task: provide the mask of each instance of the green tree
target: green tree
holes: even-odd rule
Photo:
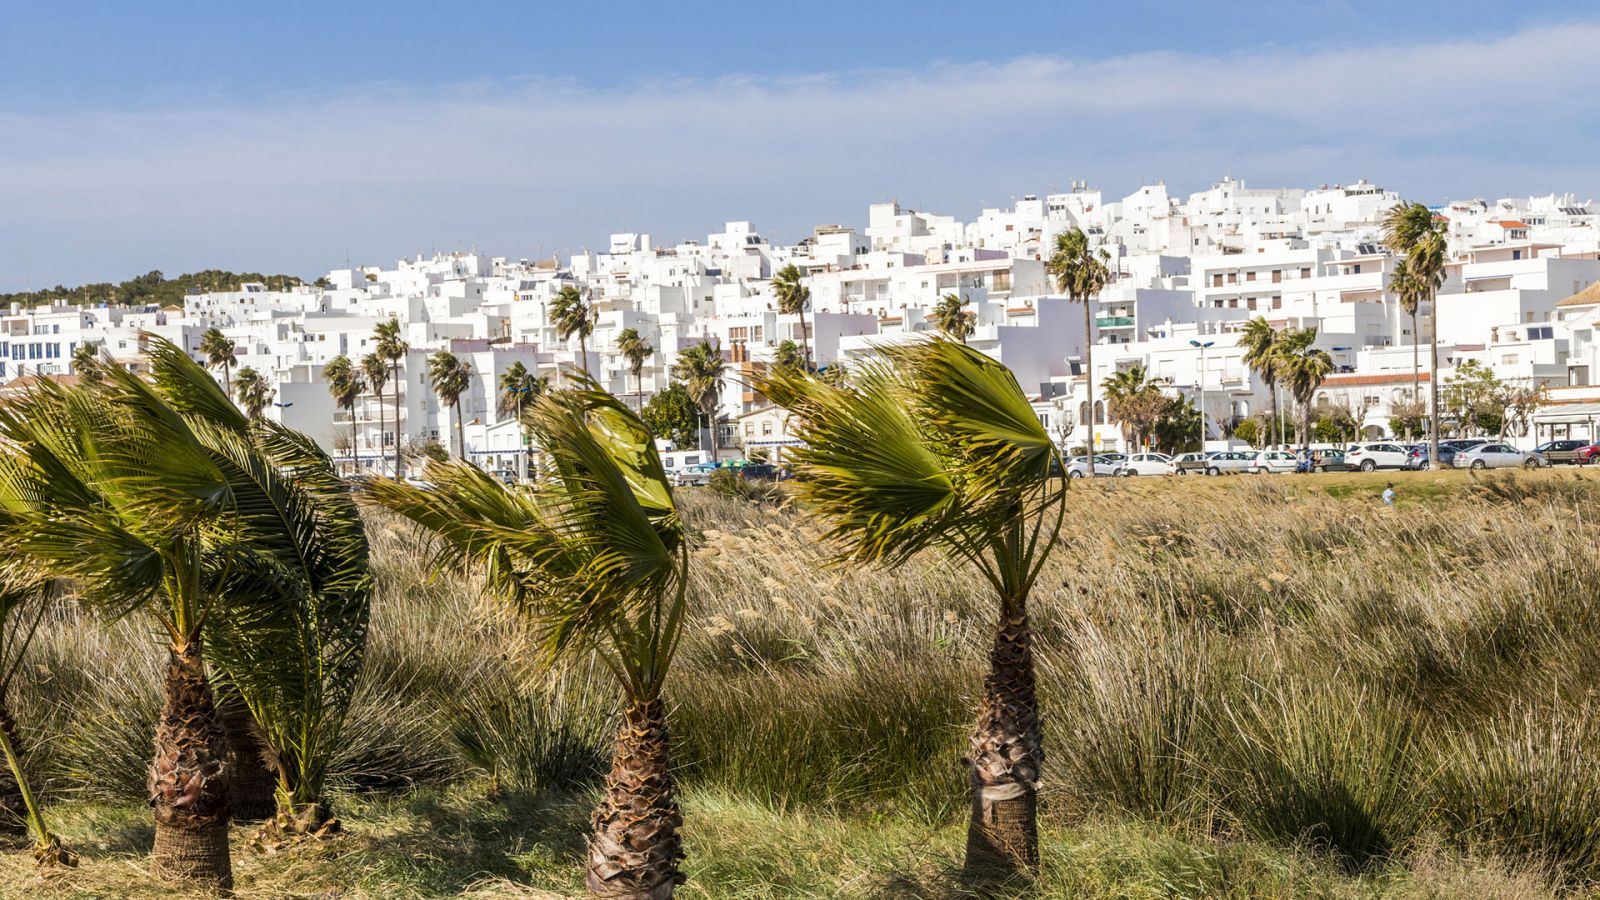
[[[975,314],[965,309],[965,301],[960,295],[952,293],[943,296],[933,309],[932,317],[938,330],[947,337],[964,343],[975,329]]]
[[[1420,401],[1422,396],[1420,382],[1420,344],[1421,336],[1418,330],[1417,314],[1421,303],[1430,290],[1429,286],[1413,272],[1408,259],[1402,258],[1396,263],[1389,280],[1389,290],[1396,295],[1401,310],[1409,316],[1411,323],[1413,358],[1413,380],[1411,398]]]
[[[1090,299],[1096,297],[1112,279],[1107,263],[1109,256],[1103,248],[1092,250],[1084,232],[1076,226],[1056,236],[1053,252],[1047,264],[1048,271],[1055,276],[1057,289],[1084,307],[1084,366],[1089,409],[1093,412],[1096,403],[1092,356],[1094,340],[1094,305]],[[1092,453],[1087,456],[1088,475],[1094,476],[1095,461]],[[1094,445],[1094,423],[1091,415],[1089,444]]]
[[[804,367],[804,357],[798,345],[788,339],[779,343],[775,349],[771,367],[775,369],[781,369],[793,371],[802,371]]]
[[[552,460],[555,476],[538,493],[510,491],[478,468],[460,463],[429,466],[428,476],[437,489],[426,492],[398,482],[375,482],[370,489],[375,500],[437,534],[451,553],[483,567],[491,586],[542,629],[548,658],[596,654],[616,676],[624,700],[623,715],[587,855],[587,885],[592,896],[666,899],[684,879],[678,865],[682,852],[663,689],[687,616],[690,563],[689,543],[649,429],[620,401],[586,381],[585,390],[556,392],[539,399],[528,415],[540,446]]]
[[[351,471],[355,471],[358,465],[358,429],[353,407],[365,390],[360,369],[346,356],[341,353],[324,366],[322,374],[327,383],[327,388],[338,408],[345,410],[350,417],[350,451]]]
[[[309,679],[324,676],[275,638],[260,636],[258,616],[274,623],[295,600],[317,591],[296,575],[310,553],[331,553],[326,532],[308,524],[332,503],[344,503],[347,532],[363,539],[359,521],[329,462],[308,439],[268,422],[251,425],[214,380],[177,346],[146,334],[153,381],[113,368],[100,387],[68,389],[49,385],[0,408],[0,517],[16,551],[27,556],[40,574],[72,579],[84,601],[116,615],[147,614],[166,641],[168,657],[149,784],[156,828],[151,867],[158,876],[193,879],[219,889],[232,883],[228,840],[230,756],[207,672],[208,645],[251,632],[265,656]],[[356,577],[341,569],[331,581],[349,586]],[[224,664],[230,678],[245,680],[246,672]],[[274,748],[280,760],[294,751],[287,742]],[[281,684],[265,694],[282,699],[288,690]],[[308,495],[312,483],[323,485],[315,499]]]
[[[240,370],[239,379],[233,386],[234,395],[250,419],[261,419],[267,405],[272,402],[275,390],[262,375],[253,368],[248,366]]]
[[[1276,370],[1302,412],[1298,439],[1302,447],[1310,443],[1311,429],[1312,398],[1325,379],[1333,370],[1334,364],[1328,353],[1313,346],[1317,335],[1315,326],[1288,330],[1281,334],[1277,346]]]
[[[643,409],[641,417],[655,435],[671,442],[678,449],[696,445],[698,438],[698,411],[684,384],[675,381],[663,390],[657,391]]]
[[[392,318],[375,327],[375,354],[390,364],[392,375],[396,430],[394,458],[394,476],[397,480],[403,477],[402,447],[404,435],[402,422],[400,366],[409,353],[409,345],[401,336],[401,327],[397,318]]]
[[[224,376],[224,390],[230,396],[232,395],[231,368],[236,360],[236,346],[234,341],[228,338],[219,329],[212,327],[203,332],[199,345],[199,350],[206,358],[209,368],[221,370]]]
[[[649,341],[643,338],[635,328],[630,327],[622,330],[617,336],[617,349],[627,361],[636,385],[636,407],[642,408],[642,373],[644,364],[655,351]]]
[[[1430,465],[1437,469],[1439,457],[1439,424],[1438,321],[1437,292],[1444,282],[1448,261],[1448,225],[1421,203],[1403,202],[1391,207],[1384,219],[1385,243],[1393,250],[1405,256],[1406,273],[1404,285],[1417,303],[1428,301],[1431,313],[1429,423]]]
[[[86,341],[73,348],[70,365],[70,369],[81,381],[92,384],[103,380],[105,363],[101,357],[101,341]]]
[[[1027,603],[1037,577],[1057,541],[1065,508],[1066,479],[1050,477],[1061,461],[1057,450],[1008,368],[963,344],[941,339],[886,349],[888,362],[858,371],[852,389],[832,388],[809,376],[779,372],[761,389],[794,413],[793,424],[802,443],[788,454],[801,476],[793,484],[800,499],[830,524],[844,561],[902,565],[924,549],[939,548],[975,566],[994,590],[999,620],[967,761],[974,794],[967,846],[968,868],[1037,868],[1037,789],[1042,773],[1042,742]]]
[[[1261,430],[1257,422],[1251,419],[1246,419],[1233,426],[1232,437],[1245,442],[1253,447],[1260,447],[1258,440],[1260,436]]]
[[[1181,395],[1170,397],[1161,417],[1157,419],[1151,430],[1156,448],[1161,452],[1172,454],[1202,450],[1200,435],[1202,423],[1199,410],[1189,399]]]
[[[497,414],[502,418],[514,419],[518,424],[523,446],[523,452],[519,457],[526,467],[529,439],[525,415],[537,397],[547,392],[549,385],[548,378],[534,375],[521,361],[512,363],[501,375],[498,384]],[[520,474],[525,478],[528,474],[525,468]]]
[[[700,448],[710,454],[715,454],[714,432],[725,370],[725,363],[719,350],[706,340],[681,352],[673,369],[673,376],[683,383],[704,422]]]
[[[386,427],[383,399],[383,390],[390,377],[389,364],[379,352],[371,352],[360,359],[360,367],[363,379],[374,397],[379,416],[379,439],[378,468],[381,473],[383,452],[382,448]]]
[[[1128,368],[1115,372],[1102,383],[1109,416],[1122,424],[1125,437],[1133,447],[1142,447],[1154,424],[1168,409],[1168,399],[1161,391],[1158,383],[1149,379],[1144,365],[1136,364]]]
[[[1260,315],[1248,321],[1241,332],[1238,344],[1244,351],[1242,360],[1257,376],[1267,390],[1271,406],[1271,422],[1275,428],[1281,428],[1282,421],[1279,408],[1277,387],[1282,380],[1279,365],[1278,345],[1282,334],[1275,329]],[[1281,442],[1282,436],[1280,429],[1276,434],[1269,430],[1265,437],[1276,447]]]
[[[592,303],[586,294],[574,285],[566,285],[558,292],[551,303],[550,312],[552,322],[562,340],[570,340],[574,335],[578,337],[580,362],[578,368],[584,375],[588,375],[587,339],[592,334],[595,323]]]
[[[788,264],[773,277],[772,285],[779,312],[783,314],[795,314],[799,315],[801,348],[805,367],[809,368],[811,360],[805,314],[811,295],[809,288],[802,283],[802,274],[794,264]]]
[[[443,406],[453,409],[457,437],[456,456],[465,460],[464,429],[459,400],[470,386],[471,365],[447,350],[439,350],[428,356],[428,382]]]

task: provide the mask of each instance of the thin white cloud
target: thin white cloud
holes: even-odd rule
[[[1187,189],[1229,173],[1260,183],[1305,184],[1366,176],[1432,201],[1449,194],[1596,188],[1592,85],[1600,82],[1600,23],[1530,28],[1495,39],[1300,51],[1284,48],[1216,55],[1153,53],[1094,60],[1031,56],[1006,61],[770,78],[677,79],[604,90],[562,80],[473,81],[420,89],[381,84],[281,95],[264,102],[232,105],[209,96],[190,105],[48,113],[0,113],[0,286],[120,276],[148,266],[228,265],[313,272],[341,261],[347,247],[367,262],[465,240],[514,255],[569,250],[614,230],[648,230],[673,238],[702,233],[726,219],[749,218],[791,236],[819,221],[857,221],[866,203],[892,195],[964,216],[1018,194],[1085,177],[1117,192],[1156,176]]]

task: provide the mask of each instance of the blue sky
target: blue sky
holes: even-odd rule
[[[211,266],[315,274],[337,265],[473,245],[496,254],[533,257],[602,243],[609,231],[648,230],[665,241],[702,235],[735,218],[793,240],[820,222],[860,223],[867,203],[884,198],[962,216],[1082,178],[1116,195],[1160,177],[1181,193],[1230,173],[1256,184],[1310,185],[1367,178],[1421,199],[1562,191],[1600,194],[1600,129],[1591,89],[1600,79],[1600,15],[1558,3],[1150,2],[1036,5],[1037,17],[976,3],[481,3],[469,9],[418,3],[50,3],[13,0],[0,14],[0,289],[125,277],[154,267],[173,272]]]

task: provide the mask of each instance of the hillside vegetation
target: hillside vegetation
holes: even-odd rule
[[[720,898],[1025,896],[1036,897],[1523,897],[1587,891],[1600,875],[1600,726],[1592,708],[1600,677],[1600,568],[1595,565],[1600,478],[1584,470],[1482,477],[1454,471],[1400,478],[1397,509],[1377,502],[1385,476],[1141,479],[1073,486],[1067,530],[1033,598],[1046,752],[1041,878],[1034,888],[968,884],[959,876],[965,813],[962,750],[993,624],[983,585],[967,568],[927,554],[897,573],[831,565],[819,526],[782,502],[753,502],[704,490],[682,492],[696,539],[692,616],[668,699],[685,805],[686,897]],[[467,574],[434,568],[423,536],[394,518],[372,514],[380,583],[364,680],[333,775],[345,835],[277,853],[237,853],[240,896],[303,897],[571,896],[581,891],[583,835],[615,726],[615,694],[588,660],[550,671],[531,665],[530,638]],[[41,626],[9,697],[26,734],[43,735],[28,758],[65,842],[83,854],[79,869],[40,876],[24,853],[0,854],[0,893],[29,897],[170,896],[145,870],[152,833],[143,793],[162,665],[140,621],[101,625],[64,603]]]

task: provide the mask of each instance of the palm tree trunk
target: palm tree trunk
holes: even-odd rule
[[[1085,331],[1084,342],[1084,357],[1087,385],[1089,430],[1086,449],[1087,463],[1087,474],[1091,479],[1095,476],[1096,434],[1097,418],[1095,400],[1095,387],[1093,379],[1092,348],[1092,314],[1089,298],[1083,298]]]
[[[1430,306],[1432,321],[1430,340],[1430,393],[1429,414],[1430,454],[1430,470],[1437,471],[1439,467],[1438,364],[1437,305],[1436,297],[1430,294]]]
[[[580,363],[579,368],[586,376],[590,375],[587,365],[586,339],[582,331],[579,332],[580,352]]]
[[[351,420],[351,476],[357,473],[359,466],[358,439],[358,429],[355,415],[354,414],[354,401],[347,410]]]
[[[1024,610],[1003,611],[992,649],[975,731],[970,740],[969,772],[973,792],[966,851],[967,870],[1037,871],[1039,861],[1037,827],[1037,790],[1043,761],[1042,730],[1037,705],[1029,620]]]
[[[225,732],[213,703],[213,697],[206,678],[200,642],[197,636],[185,646],[172,648],[164,680],[165,697],[155,736],[155,754],[148,785],[155,821],[155,836],[151,866],[159,877],[192,880],[223,888],[232,887],[232,875],[228,836],[229,818],[228,797],[229,789],[228,748]]]
[[[1277,386],[1275,381],[1269,381],[1267,385],[1269,390],[1272,414],[1272,423],[1267,436],[1270,441],[1276,435],[1277,439],[1273,441],[1271,449],[1277,450],[1281,441],[1282,429],[1280,415]]]
[[[1420,382],[1420,368],[1419,347],[1420,335],[1418,330],[1416,310],[1410,312],[1413,336],[1413,391],[1411,398],[1414,403],[1421,403]],[[1432,466],[1432,460],[1430,460],[1430,469]]]
[[[383,433],[386,429],[385,422],[385,416],[383,408],[383,402],[380,389],[377,393],[377,400],[380,419],[379,444],[377,459],[377,466],[378,474],[381,475],[381,465],[383,458],[383,453],[381,445]]]
[[[803,361],[803,368],[807,371],[811,371],[811,360],[809,351],[808,334],[805,317],[803,301],[798,312],[800,324]]]
[[[464,435],[464,430],[462,418],[462,414],[458,397],[456,401],[453,405],[455,416],[454,414],[457,437],[457,455],[459,459],[465,460]]]
[[[403,476],[401,453],[401,408],[400,389],[401,385],[398,360],[393,364],[394,398],[396,429],[394,455],[394,477],[400,480]]]
[[[218,705],[220,717],[228,737],[228,765],[230,769],[228,798],[232,820],[242,822],[264,821],[272,817],[276,809],[277,772],[267,761],[269,747],[261,738],[254,719],[244,701],[230,690]]]
[[[669,764],[669,737],[661,699],[629,702],[615,742],[612,765],[601,801],[592,817],[593,829],[587,855],[587,885],[590,896],[620,900],[666,900],[685,879],[678,866],[683,854],[678,830],[682,821],[675,794],[675,785]]]

